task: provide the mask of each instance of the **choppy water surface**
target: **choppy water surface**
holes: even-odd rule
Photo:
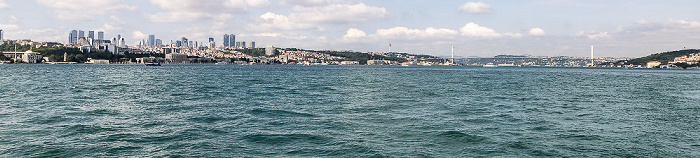
[[[526,157],[534,156],[573,157],[700,157],[700,71],[627,70],[615,69],[521,68],[362,66],[250,66],[228,65],[167,65],[160,67],[147,67],[140,65],[0,65],[0,157],[94,157],[108,156],[167,157],[173,156],[200,157],[447,157],[505,156]]]

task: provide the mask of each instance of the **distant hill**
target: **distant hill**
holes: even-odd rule
[[[694,53],[700,53],[700,49],[687,49],[683,50],[679,50],[675,51],[665,52],[654,54],[644,57],[633,59],[628,61],[628,64],[641,65],[646,65],[647,62],[652,61],[659,61],[664,64],[666,64],[671,61],[673,61],[675,57],[678,57],[691,54]]]

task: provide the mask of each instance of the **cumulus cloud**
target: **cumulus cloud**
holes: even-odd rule
[[[487,4],[480,1],[478,2],[468,2],[458,7],[459,11],[468,13],[472,13],[476,14],[481,13],[489,13],[490,11],[491,6],[488,4]]]
[[[292,21],[288,16],[267,12],[259,17],[255,24],[249,24],[247,27],[248,30],[264,31],[281,30],[287,31],[288,30],[304,30],[316,28],[314,25]]]
[[[356,4],[332,4],[319,7],[303,7],[299,6],[293,7],[294,12],[290,14],[290,17],[306,22],[321,23],[344,23],[342,24],[364,22],[383,19],[388,17],[388,13],[386,9],[374,6],[369,6],[363,3],[358,3]]]
[[[277,14],[269,12],[262,15],[257,19],[251,20],[254,22],[245,27],[249,30],[259,31],[286,30],[299,30],[312,29],[323,30],[322,24],[354,24],[372,21],[380,20],[388,17],[389,15],[386,9],[374,6],[369,6],[363,3],[335,3],[336,1],[306,1],[310,5],[294,5],[292,8],[292,13],[287,15]]]
[[[344,36],[342,36],[346,39],[357,38],[368,36],[367,35],[364,31],[354,28],[350,28],[350,30],[349,28]]]
[[[10,8],[10,6],[4,2],[6,1],[4,0],[0,0],[0,9],[5,9]]]
[[[164,12],[160,12],[153,14],[145,14],[145,16],[149,21],[166,23],[169,22],[185,22],[208,21],[225,21],[232,18],[234,14],[246,13],[248,10],[248,6],[260,8],[269,6],[271,3],[267,0],[207,0],[206,2],[186,0],[150,0],[151,3],[167,11]]]
[[[539,28],[532,28],[531,30],[530,28],[529,35],[536,36],[541,36],[545,35],[545,31],[543,29]]]
[[[97,1],[91,0],[66,0],[62,1],[48,0],[36,0],[37,4],[43,5],[50,8],[53,8],[57,18],[61,20],[92,20],[97,15],[104,15],[124,10],[135,10],[136,7],[123,4],[123,0],[101,0]]]
[[[608,32],[588,32],[578,31],[580,32],[576,33],[576,36],[584,36],[590,39],[596,39],[605,38],[609,38],[610,36]]]
[[[440,38],[449,38],[453,37],[458,34],[457,31],[452,30],[443,28],[437,28],[429,27],[424,30],[416,29],[411,29],[404,27],[396,27],[388,29],[378,29],[376,33],[377,36],[384,39],[413,39],[430,40]]]
[[[460,28],[460,32],[465,36],[477,37],[484,38],[498,38],[503,36],[503,34],[499,33],[492,29],[486,27],[480,26],[479,25],[472,22],[468,22],[464,27]]]
[[[285,6],[298,6],[309,7],[320,6],[324,6],[332,4],[338,4],[343,3],[343,0],[282,0],[284,1],[280,1],[280,5]]]
[[[136,31],[132,32],[132,38],[135,39],[144,39],[148,36],[147,35],[139,31]]]

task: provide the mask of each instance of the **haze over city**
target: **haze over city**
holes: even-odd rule
[[[14,0],[0,0],[0,26],[4,39],[31,39],[37,41],[51,41],[67,43],[70,30],[103,31],[107,39],[121,35],[129,45],[134,45],[154,34],[165,43],[185,37],[191,40],[206,41],[210,36],[220,43],[224,34],[235,34],[239,41],[255,41],[262,46],[290,47],[323,50],[387,51],[390,42],[393,51],[444,56],[450,55],[450,46],[454,45],[456,56],[492,56],[502,54],[522,54],[556,56],[589,56],[591,45],[595,45],[597,56],[624,57],[639,57],[658,52],[688,48],[700,48],[700,20],[696,15],[695,6],[700,6],[700,1],[597,1],[567,0],[493,1],[435,1],[401,0],[372,1],[362,0],[214,0],[200,1],[178,0],[152,0],[146,1],[124,0],[67,0],[63,1],[45,0],[26,1]]]

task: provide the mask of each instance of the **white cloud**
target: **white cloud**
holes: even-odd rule
[[[367,35],[364,31],[354,28],[349,28],[346,33],[343,37],[346,39],[357,38],[366,37]]]
[[[260,8],[266,7],[270,5],[270,2],[267,0],[247,0],[247,4],[250,6]]]
[[[5,9],[10,8],[10,6],[4,2],[6,1],[4,0],[0,0],[0,9]]]
[[[226,21],[232,18],[234,14],[246,13],[249,6],[259,8],[269,6],[270,2],[267,0],[208,0],[206,2],[187,0],[150,0],[151,3],[167,11],[164,12],[160,12],[153,14],[144,14],[148,21],[165,23],[178,22],[188,22],[209,21],[213,21],[217,22]]]
[[[346,3],[334,3],[338,1],[312,1],[304,1],[313,4],[318,4],[323,6],[307,5],[296,5],[292,7],[292,13],[285,15],[268,12],[262,15],[257,19],[253,19],[251,23],[246,26],[246,30],[259,31],[278,31],[301,30],[306,30],[315,29],[321,31],[326,30],[321,26],[324,24],[354,24],[379,20],[389,17],[387,9],[373,6],[368,6],[363,3],[348,4]],[[287,1],[283,1],[283,3],[288,3]]]
[[[475,37],[488,38],[498,38],[504,36],[492,29],[486,27],[480,26],[479,25],[472,22],[470,22],[460,29],[462,35],[467,36]]]
[[[478,2],[468,2],[462,5],[458,8],[459,10],[460,11],[468,13],[472,13],[476,14],[481,13],[489,13],[490,11],[491,6],[488,4],[487,4],[480,1]]]
[[[267,12],[259,17],[256,23],[252,23],[245,27],[249,30],[262,31],[271,31],[280,30],[284,31],[293,30],[305,30],[317,28],[315,26],[307,23],[295,22],[288,17],[284,15],[274,14],[276,13]]]
[[[437,28],[429,27],[424,30],[416,29],[411,29],[404,27],[396,27],[388,29],[377,29],[376,36],[383,39],[399,39],[422,40],[427,40],[440,39],[451,38],[458,34],[457,31],[452,30],[443,28]]]
[[[669,28],[700,28],[700,22],[696,21],[681,20],[677,20],[671,19],[666,22],[665,21],[665,26]]]
[[[54,9],[54,13],[55,12],[58,19],[63,20],[92,20],[97,15],[104,15],[124,10],[135,10],[136,7],[125,5],[122,0],[97,0],[99,1],[91,0],[65,0],[61,1],[49,0],[36,0],[38,4],[40,4]]]
[[[293,7],[294,12],[290,14],[290,17],[294,19],[299,19],[299,21],[307,22],[320,23],[341,23],[339,24],[355,23],[371,21],[383,19],[388,17],[388,13],[386,9],[374,6],[368,6],[363,3],[358,3],[356,4],[331,4],[319,7],[307,7],[297,6]]]
[[[539,28],[532,28],[531,30],[530,28],[529,35],[537,36],[541,36],[545,35],[545,31],[543,29]]]
[[[578,31],[580,32],[576,33],[576,36],[584,36],[590,39],[597,39],[604,38],[608,38],[611,36],[607,34],[609,33],[607,32],[588,32]]]
[[[146,39],[147,35],[139,31],[136,31],[132,32],[132,39]]]
[[[340,4],[344,2],[341,0],[282,0],[284,1],[280,1],[280,5],[285,6],[298,6],[309,7],[320,6],[324,6],[332,4]]]

